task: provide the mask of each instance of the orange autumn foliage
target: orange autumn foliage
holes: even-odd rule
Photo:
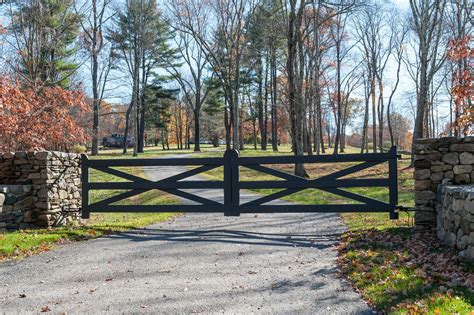
[[[83,93],[76,91],[67,91],[59,87],[33,87],[25,86],[4,76],[0,76],[0,151],[10,151],[39,149],[56,150],[68,150],[72,145],[85,142],[88,137],[84,130],[78,123],[74,117],[75,115],[89,110],[85,103]]]
[[[474,88],[473,84],[474,74],[473,64],[474,56],[474,48],[469,47],[473,37],[471,34],[461,39],[454,39],[449,42],[448,54],[448,58],[455,66],[452,81],[451,93],[454,99],[455,110],[460,113],[459,117],[453,127],[458,127],[463,133],[468,134],[473,132],[474,120],[474,108],[473,104],[474,98]]]

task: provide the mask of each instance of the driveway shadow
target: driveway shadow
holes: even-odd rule
[[[106,237],[116,239],[126,239],[133,242],[162,241],[171,242],[209,243],[246,244],[250,245],[263,246],[288,247],[304,247],[320,249],[321,250],[333,246],[340,236],[340,233],[326,234],[294,234],[266,233],[237,230],[219,229],[190,230],[174,229],[139,229],[111,235]]]

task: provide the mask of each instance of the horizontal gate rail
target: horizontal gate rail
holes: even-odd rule
[[[200,188],[209,189],[223,189],[225,184],[221,181],[203,181],[184,181],[162,182],[145,181],[129,182],[104,182],[90,183],[90,189],[111,190],[117,190],[134,189],[138,190],[165,189],[202,189]]]
[[[387,161],[388,156],[390,152],[388,153],[381,153],[359,154],[350,154],[328,155],[299,156],[279,156],[257,157],[239,157],[239,165],[244,166],[248,165],[269,164],[279,164],[302,163],[306,164],[313,163],[328,163],[351,162],[374,161]]]
[[[391,219],[398,218],[397,208],[398,200],[397,156],[396,148],[392,147],[388,153],[299,156],[240,157],[237,151],[233,150],[226,151],[223,158],[194,158],[128,159],[90,160],[84,154],[82,160],[82,216],[87,219],[91,212],[222,212],[227,216],[237,216],[241,213],[266,213],[339,212],[388,212]],[[355,165],[350,165],[345,168],[314,179],[303,178],[269,167],[275,164],[347,163],[348,162],[359,162]],[[307,205],[283,204],[268,204],[278,199],[306,189],[317,189],[349,200],[349,203],[335,204],[313,204]],[[135,205],[116,205],[115,203],[150,190],[159,190],[199,204]],[[194,168],[158,181],[153,181],[127,173],[113,167],[143,167],[163,166],[199,166]],[[381,201],[344,189],[356,187],[388,187],[388,202]],[[388,163],[388,178],[341,178],[381,164]],[[185,179],[222,166],[224,167],[224,181],[190,180]],[[245,167],[252,170],[279,178],[274,180],[241,181],[240,176],[240,167]],[[283,189],[244,203],[240,203],[240,193],[242,189],[256,190],[261,189]],[[224,203],[206,198],[198,193],[183,191],[183,189],[223,189]],[[120,182],[89,182],[90,169],[101,171],[125,180]],[[126,190],[108,198],[89,204],[89,194],[90,190]]]
[[[284,212],[293,213],[320,212],[327,213],[336,213],[369,212],[388,212],[392,209],[389,204],[383,203],[383,206],[376,208],[367,208],[366,205],[360,204],[346,204],[314,205],[290,205],[292,204],[284,205],[263,205],[253,206],[243,205],[239,208],[241,213],[286,213]]]
[[[119,159],[89,160],[87,156],[82,155],[82,185],[83,189],[82,218],[88,218],[91,212],[193,212],[224,212],[224,204],[179,189],[224,189],[224,181],[183,180],[224,165],[223,158],[182,158],[172,159],[168,158],[158,159],[135,159],[131,160]],[[137,195],[155,189],[201,204],[201,205],[116,205],[114,203]],[[125,172],[112,167],[140,167],[143,166],[200,166],[154,182]],[[122,182],[89,182],[89,176],[90,168],[107,173],[128,181]],[[128,190],[105,199],[89,204],[89,190]]]
[[[345,188],[354,187],[379,187],[388,186],[390,182],[389,178],[383,179],[375,178],[377,179],[350,179],[328,180],[321,180],[317,179],[313,180],[305,180],[297,181],[293,180],[289,181],[272,180],[252,181],[246,181],[240,182],[239,187],[242,189],[246,189],[287,188],[299,188],[303,189],[310,188],[330,188],[341,187]]]
[[[93,160],[89,160],[90,167],[106,167],[147,166],[181,166],[204,165],[208,165],[223,166],[223,158],[160,158],[158,159],[111,159]]]

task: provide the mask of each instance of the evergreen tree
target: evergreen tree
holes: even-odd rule
[[[174,58],[174,51],[168,44],[171,34],[168,26],[163,20],[155,0],[137,0],[135,1],[127,0],[123,7],[118,10],[114,19],[114,27],[109,30],[109,37],[118,53],[118,57],[124,61],[123,67],[130,75],[132,79],[132,95],[130,105],[127,111],[127,115],[125,133],[127,136],[130,126],[130,115],[133,109],[133,120],[135,127],[136,140],[134,150],[134,156],[139,152],[143,152],[144,140],[146,103],[142,87],[146,87],[150,78],[155,75],[157,68],[163,67],[169,63],[168,58]],[[124,154],[126,151],[126,145],[124,145]]]
[[[17,70],[21,77],[30,83],[51,86],[59,85],[64,88],[70,88],[73,76],[79,65],[73,60],[78,48],[76,44],[79,31],[80,16],[74,12],[73,0],[31,0],[19,2],[15,9],[10,12],[11,23],[10,30],[13,34],[14,42],[12,43],[18,54]]]

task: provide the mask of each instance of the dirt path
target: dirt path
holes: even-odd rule
[[[337,277],[337,252],[334,247],[338,236],[344,229],[337,215],[329,214],[285,214],[243,215],[239,217],[225,217],[220,214],[187,214],[166,222],[143,229],[70,245],[20,261],[0,264],[0,313],[39,312],[41,308],[47,306],[55,313],[92,313],[109,311],[115,313],[212,313],[247,314],[251,313],[310,314],[371,314],[370,310],[350,286]],[[181,172],[181,167],[167,168],[145,168],[146,175],[150,178],[156,180]],[[218,199],[223,196],[213,191],[199,190],[201,196]],[[253,198],[252,194],[244,194],[243,199]]]

